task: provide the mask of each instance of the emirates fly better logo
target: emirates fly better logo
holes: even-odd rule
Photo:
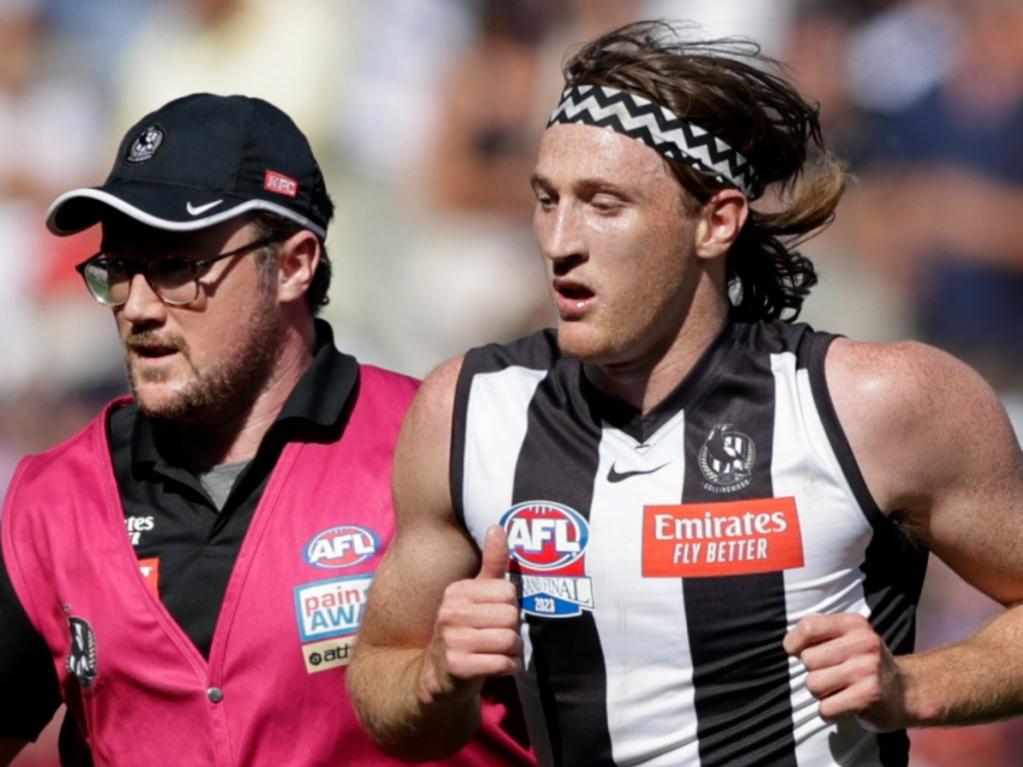
[[[804,566],[804,555],[799,518],[794,497],[782,497],[723,502],[644,506],[643,577],[708,577],[781,571]]]
[[[578,616],[583,609],[593,610],[592,580],[585,575],[585,552],[589,539],[587,520],[574,509],[560,503],[537,499],[515,505],[502,516],[501,523],[507,533],[509,550],[512,561],[510,569],[512,580],[519,586],[521,607],[527,614],[544,617],[559,618]]]

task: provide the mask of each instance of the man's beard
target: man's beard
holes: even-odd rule
[[[213,364],[201,370],[194,366],[186,340],[178,335],[160,336],[143,331],[127,338],[126,343],[144,343],[151,340],[176,348],[192,370],[192,378],[170,398],[155,406],[148,405],[139,394],[138,377],[143,374],[133,367],[130,355],[126,355],[129,383],[142,412],[153,418],[183,425],[215,427],[249,410],[273,376],[275,364],[284,330],[275,302],[267,300],[246,316],[237,318],[247,324],[248,331],[239,343],[224,349],[221,357]],[[151,380],[158,380],[163,371],[153,371]]]

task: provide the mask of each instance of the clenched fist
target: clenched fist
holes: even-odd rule
[[[519,610],[516,587],[506,577],[509,556],[506,534],[502,527],[494,526],[486,532],[480,570],[475,578],[457,581],[447,586],[437,613],[431,645],[420,678],[420,701],[429,703],[440,697],[472,697],[478,694],[486,677],[492,675],[510,675],[520,672],[522,665],[522,642],[519,632]]]
[[[866,619],[855,613],[806,615],[785,637],[782,643],[787,653],[800,659],[808,671],[806,687],[820,702],[820,716],[827,721],[833,721],[847,714],[855,715],[866,727],[880,731],[888,731],[907,726],[904,681],[897,662],[881,638]]]

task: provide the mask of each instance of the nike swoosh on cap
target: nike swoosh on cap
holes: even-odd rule
[[[654,468],[646,470],[635,470],[625,471],[620,473],[616,471],[614,462],[607,473],[607,480],[612,483],[617,483],[634,476],[654,473],[668,465],[670,461]]]
[[[219,199],[217,200],[206,204],[195,206],[190,202],[186,202],[186,210],[190,215],[197,216],[223,203],[223,199]]]

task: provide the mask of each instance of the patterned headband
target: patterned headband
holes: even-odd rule
[[[548,128],[557,123],[582,123],[611,129],[645,144],[669,158],[686,163],[698,171],[735,187],[751,199],[754,185],[753,167],[743,155],[699,126],[685,121],[661,105],[626,91],[603,86],[581,85],[567,88],[547,124]]]

